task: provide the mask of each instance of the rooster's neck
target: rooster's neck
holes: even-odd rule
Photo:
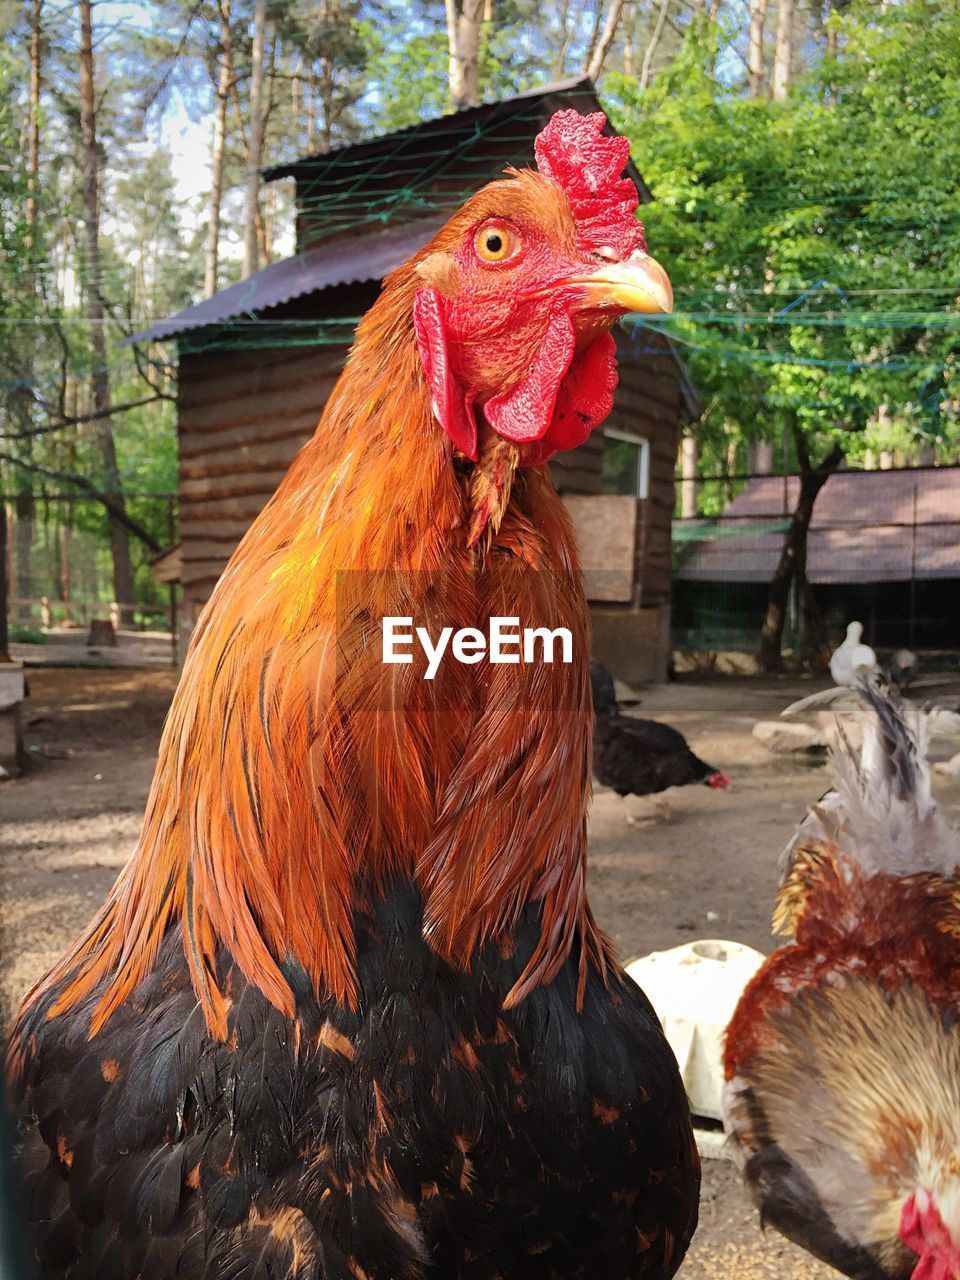
[[[424,897],[427,937],[446,958],[465,964],[480,941],[509,929],[528,902],[542,902],[544,936],[511,999],[554,975],[579,936],[585,960],[605,961],[585,900],[585,815],[589,775],[587,624],[572,529],[545,473],[520,472],[498,529],[481,551],[470,544],[470,476],[451,461],[449,444],[435,423],[411,332],[389,316],[380,320],[389,356],[369,338],[378,331],[374,309],[315,433],[231,559],[199,621],[165,728],[139,845],[98,920],[60,970],[74,975],[59,1008],[107,983],[93,1020],[95,1030],[151,968],[167,928],[180,919],[193,980],[213,1031],[223,1035],[227,1010],[218,986],[216,954],[222,945],[275,1005],[292,1014],[294,1000],[280,966],[288,955],[345,1004],[354,999],[354,912],[398,873],[414,879]],[[453,663],[428,684],[416,666],[384,666],[380,645],[381,618],[416,615],[448,626],[484,626],[491,614],[521,616],[521,625],[567,626],[573,634],[574,665],[464,666]]]

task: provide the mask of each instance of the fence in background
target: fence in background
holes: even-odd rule
[[[832,639],[839,640],[851,618],[863,622],[867,641],[880,648],[957,649],[960,635],[960,466],[862,472],[843,470],[830,478],[817,499],[808,548],[808,578]],[[756,650],[769,587],[800,486],[797,476],[736,475],[683,481],[696,487],[697,517],[675,517],[673,527],[672,644],[677,650]],[[93,617],[109,617],[114,600],[109,531],[102,505],[87,496],[53,494],[37,496],[32,519],[23,521],[13,497],[2,498],[7,524],[7,572],[11,639],[41,638],[45,630],[87,627]],[[134,627],[176,632],[175,590],[155,577],[152,552],[132,535],[129,542],[134,571]],[[152,494],[129,497],[131,513],[162,542],[174,542],[176,531],[176,495]],[[785,649],[797,648],[800,636],[800,599],[791,599],[784,639]]]
[[[6,549],[10,639],[39,639],[46,632],[67,628],[86,628],[94,617],[119,619],[119,604],[115,601],[109,527],[103,505],[91,497],[59,494],[35,495],[32,510],[25,515],[23,504],[10,494],[0,497],[7,528]],[[173,592],[155,578],[152,562],[156,554],[132,533],[129,542],[134,588],[132,605],[133,627],[143,630],[168,630],[175,621]],[[135,494],[126,496],[129,513],[162,543],[174,540],[176,527],[176,496],[171,494]]]
[[[864,624],[866,640],[874,646],[956,650],[960,641],[960,466],[861,472],[844,469],[830,478],[817,498],[808,545],[808,574],[816,603],[833,640],[842,638],[846,624],[855,617]],[[697,510],[706,514],[673,520],[672,636],[674,649],[697,650],[756,649],[771,577],[776,568],[799,490],[798,477],[744,475],[683,481],[697,487]],[[783,642],[787,649],[798,647],[802,601],[793,593]]]

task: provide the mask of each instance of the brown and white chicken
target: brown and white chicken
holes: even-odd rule
[[[834,787],[808,815],[785,850],[774,926],[795,940],[772,954],[745,990],[728,1030],[725,1060],[725,1123],[748,1188],[763,1220],[854,1280],[958,1280],[960,1265],[960,839],[942,817],[931,793],[924,714],[891,691],[863,679],[858,685],[865,736],[859,753],[841,733],[832,754]]]

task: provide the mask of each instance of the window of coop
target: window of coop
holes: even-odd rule
[[[627,495],[645,499],[648,495],[649,459],[649,444],[647,440],[635,434],[615,429],[607,429],[604,433],[604,445],[602,458],[601,493],[613,495]]]

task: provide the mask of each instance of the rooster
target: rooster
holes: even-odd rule
[[[696,1223],[699,1170],[681,1078],[651,1006],[624,973],[587,904],[585,827],[591,746],[586,617],[573,531],[543,465],[556,450],[578,446],[610,410],[617,377],[611,323],[628,311],[668,311],[670,282],[645,250],[623,139],[603,135],[604,116],[559,112],[536,139],[537,171],[512,172],[473,195],[415,258],[391,275],[365,319],[316,432],[235,552],[198,623],[164,730],[139,844],[92,926],[24,1001],[10,1039],[10,1072],[40,1273],[63,1277],[392,1280],[673,1276]],[[483,629],[494,614],[570,631],[571,663],[443,664],[429,681],[420,662],[384,664],[384,618]]]
[[[715,789],[728,787],[730,777],[703,761],[692,751],[683,735],[672,727],[656,721],[623,715],[619,709],[612,676],[601,664],[594,662],[589,666],[595,717],[593,768],[597,780],[624,798],[628,795],[653,795],[672,787],[700,783]],[[637,820],[628,812],[627,821],[632,826]]]
[[[908,649],[903,648],[898,650],[891,656],[888,669],[890,681],[901,691],[906,691],[911,683],[917,678],[920,666],[919,658],[915,653]]]
[[[748,985],[728,1029],[725,1058],[725,1122],[761,1218],[846,1275],[864,1280],[956,1280],[960,1271],[960,838],[944,821],[930,793],[923,714],[890,691],[862,679],[856,687],[863,706],[864,744],[859,755],[843,737],[831,753],[835,787],[804,820],[785,854],[774,926],[794,935],[796,942],[774,953]]]

